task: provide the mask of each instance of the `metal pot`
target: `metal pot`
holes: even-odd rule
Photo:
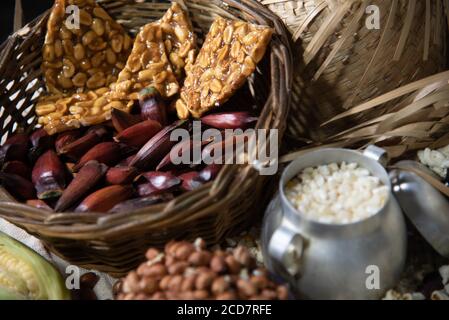
[[[267,267],[273,273],[280,276],[290,284],[292,291],[298,298],[315,299],[379,299],[398,282],[405,264],[407,239],[405,222],[400,208],[392,194],[389,176],[383,165],[387,162],[385,150],[370,145],[364,153],[343,149],[323,149],[306,154],[290,164],[282,175],[278,194],[268,208],[264,220],[262,234],[262,247]],[[286,198],[284,191],[285,184],[307,167],[344,162],[357,163],[368,170],[390,188],[390,196],[385,206],[376,214],[362,221],[350,224],[325,224],[306,219],[304,215],[293,207]]]

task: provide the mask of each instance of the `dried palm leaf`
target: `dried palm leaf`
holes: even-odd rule
[[[282,18],[292,34],[300,57],[293,94],[293,101],[288,133],[290,137],[309,146],[332,143],[337,139],[361,139],[390,131],[397,137],[408,128],[392,130],[391,123],[399,123],[403,116],[407,118],[422,108],[417,103],[392,119],[393,114],[409,103],[407,99],[417,88],[405,94],[398,92],[398,99],[392,99],[376,108],[367,108],[359,112],[353,112],[353,107],[367,101],[372,104],[377,102],[375,98],[404,85],[443,71],[446,64],[446,32],[449,21],[449,1],[445,0],[423,1],[409,0],[259,0]],[[380,29],[369,30],[365,22],[373,14],[365,12],[370,4],[379,8]],[[440,98],[445,93],[439,92],[437,96],[427,97],[429,101]],[[336,117],[340,120],[325,125],[329,120]],[[383,123],[381,127],[377,127],[379,122],[388,118],[388,122]],[[440,121],[437,114],[430,121]],[[352,115],[342,117],[347,113]]]
[[[364,103],[354,107],[349,110],[334,117],[322,125],[331,126],[337,122],[356,117],[361,114],[371,113],[377,110],[385,110],[387,104],[392,111],[379,116],[361,121],[352,127],[329,137],[325,143],[313,143],[297,152],[292,153],[284,157],[282,161],[290,161],[302,153],[314,148],[329,147],[364,147],[370,144],[376,144],[388,150],[393,158],[405,157],[410,153],[427,147],[436,148],[449,144],[449,70],[401,87]]]

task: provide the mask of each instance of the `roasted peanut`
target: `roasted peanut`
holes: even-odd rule
[[[72,35],[72,33],[64,26],[66,25],[62,25],[60,29],[59,35],[62,40],[64,40],[71,39]]]
[[[226,264],[228,269],[231,274],[238,274],[241,270],[241,266],[239,262],[232,256],[227,256],[225,259]]]
[[[155,75],[156,75],[154,71],[150,69],[146,70],[144,70],[139,72],[138,76],[138,80],[142,82],[145,81],[151,81]]]
[[[151,248],[146,252],[145,256],[147,259],[151,261],[152,260],[159,256],[162,253],[158,250],[153,248]]]
[[[219,277],[213,281],[212,287],[211,289],[214,294],[218,296],[219,295],[229,290],[230,286],[230,284],[228,280],[227,282],[225,277]]]
[[[247,297],[249,297],[253,296],[257,294],[257,288],[252,283],[242,279],[238,279],[240,280],[237,280],[237,287],[240,293]]]
[[[93,67],[96,68],[100,66],[103,62],[104,61],[106,56],[105,52],[98,52],[93,56],[91,60],[92,64]]]
[[[123,284],[123,288],[122,289],[125,294],[127,294],[133,292],[139,291],[139,278],[136,272],[132,272],[128,274]]]
[[[150,269],[146,272],[149,272],[145,275],[159,278],[160,278],[166,275],[167,273],[167,271],[164,265],[160,263],[158,263],[150,267]]]
[[[49,69],[59,69],[63,67],[63,63],[60,61],[48,62],[50,61],[44,61],[43,63],[43,67]]]
[[[223,273],[227,270],[227,267],[225,259],[223,256],[219,256],[215,255],[212,259],[210,263],[210,266],[212,270],[218,274]]]
[[[64,77],[69,78],[70,78],[74,75],[76,70],[75,66],[72,61],[71,61],[68,59],[64,59],[63,62],[63,73]]]
[[[195,289],[196,275],[192,275],[185,277],[182,283],[181,287],[181,291],[191,291]]]
[[[205,272],[199,274],[195,282],[195,287],[199,290],[207,290],[211,286],[213,281],[214,281],[215,276],[214,273],[210,272]]]
[[[196,239],[194,243],[193,243],[196,249],[199,250],[205,250],[206,248],[206,243],[203,238],[200,238]]]
[[[103,72],[97,72],[97,73],[93,75],[87,80],[86,85],[89,89],[94,89],[99,88],[105,85],[106,80]]]
[[[123,51],[124,49],[127,53],[130,49],[132,44],[132,42],[131,38],[127,35],[124,36],[123,47]]]
[[[55,58],[55,49],[53,45],[45,45],[43,49],[43,57],[44,61],[53,61]]]
[[[168,273],[172,275],[181,274],[185,271],[188,266],[188,263],[183,261],[179,262],[174,263],[168,267]]]
[[[237,298],[237,297],[234,292],[227,292],[217,295],[216,299],[219,300],[236,300]]]
[[[193,298],[199,300],[205,300],[209,298],[209,292],[206,290],[197,290],[193,292]]]
[[[277,299],[277,294],[276,292],[272,290],[264,289],[263,291],[262,289],[261,295],[263,298],[264,299],[273,300]],[[286,299],[282,299],[280,300],[284,300]]]
[[[87,77],[85,73],[79,72],[73,78],[73,84],[77,87],[84,87],[86,83],[87,79]]]
[[[80,60],[84,59],[85,55],[85,50],[82,44],[78,44],[73,47],[73,53],[76,60]]]
[[[61,74],[57,76],[57,81],[60,86],[65,89],[69,89],[73,87],[73,83],[71,79],[66,77]]]
[[[102,36],[105,32],[105,28],[103,20],[102,20],[98,18],[94,18],[92,24],[92,29],[97,35],[98,36]]]
[[[97,37],[90,43],[86,46],[92,51],[94,51],[96,52],[104,50],[107,48],[107,43],[104,41],[99,37]]]
[[[56,111],[56,107],[55,104],[50,102],[51,103],[45,103],[37,104],[35,111],[38,116],[42,116],[47,115],[51,113]]]
[[[101,7],[95,7],[93,10],[93,14],[97,17],[102,19],[103,20],[111,20],[111,17],[106,13],[108,12],[104,11]]]
[[[87,46],[94,41],[97,37],[96,33],[94,31],[90,30],[83,35],[82,40],[82,44],[85,46]]]
[[[89,26],[92,24],[92,16],[86,11],[82,9],[78,11],[80,12],[79,13],[80,23],[84,25]]]
[[[106,58],[107,62],[111,65],[115,65],[115,64],[117,61],[117,56],[114,52],[114,51],[109,48],[106,51]]]
[[[165,291],[169,289],[169,284],[172,278],[172,276],[170,275],[166,275],[160,280],[159,285],[160,289],[164,290]]]
[[[206,251],[196,251],[198,252],[193,252],[190,256],[188,260],[189,262],[190,263],[195,266],[204,266],[209,264],[211,258],[210,254]]]
[[[187,260],[188,258],[195,249],[194,248],[192,244],[186,242],[186,243],[176,248],[176,250],[174,253],[175,257],[180,260]]]
[[[234,251],[234,257],[236,260],[238,262],[243,266],[247,268],[252,266],[252,265],[254,261],[249,252],[248,249],[242,246],[238,246]]]
[[[122,35],[115,35],[111,40],[111,46],[112,50],[116,53],[120,53],[122,51],[124,39]]]
[[[268,286],[268,281],[266,276],[259,275],[255,275],[251,277],[250,280],[256,288],[260,289],[264,288]]]
[[[158,288],[158,284],[156,279],[145,277],[138,283],[138,285],[143,292],[148,295],[150,295],[156,292]]]
[[[289,295],[288,293],[288,289],[284,286],[278,286],[276,290],[278,295],[278,299],[281,300],[287,300]]]
[[[183,280],[183,277],[180,275],[173,275],[168,283],[168,290],[171,291],[176,292],[180,291]]]
[[[166,244],[164,255],[155,249],[148,250],[147,255],[151,260],[141,265],[136,272],[132,272],[123,280],[123,284],[116,296],[120,299],[197,299],[201,300],[208,299],[226,300],[233,299],[285,299],[289,296],[286,287],[279,287],[268,279],[265,269],[254,270],[250,267],[241,273],[219,275],[212,270],[212,266],[218,262],[228,261],[230,257],[236,263],[234,256],[238,256],[240,260],[246,260],[243,249],[225,250],[206,251],[204,241],[199,240],[192,244],[185,242],[170,242]],[[197,253],[208,253],[210,265],[194,266],[190,258]],[[147,272],[156,265],[165,265],[171,274],[157,272],[153,273]],[[191,253],[188,261],[178,259],[186,257],[187,248],[192,248],[196,251]],[[155,259],[162,259],[158,262],[151,263]],[[218,269],[225,273],[228,271],[221,268]],[[156,276],[148,276],[152,273]],[[248,279],[249,274],[253,275]]]

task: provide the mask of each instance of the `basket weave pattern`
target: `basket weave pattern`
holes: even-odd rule
[[[270,198],[266,186],[267,178],[259,175],[251,166],[241,166],[226,165],[215,181],[197,190],[180,196],[171,202],[152,206],[138,211],[112,215],[63,213],[53,214],[15,202],[5,190],[0,187],[0,216],[17,225],[43,240],[50,250],[73,264],[95,269],[118,276],[135,267],[141,260],[146,249],[150,246],[162,246],[168,241],[181,238],[193,240],[201,236],[210,244],[219,243],[230,235],[241,231],[259,217],[263,203]],[[197,35],[203,39],[216,15],[232,19],[240,19],[256,24],[269,25],[275,29],[275,34],[266,56],[248,82],[250,97],[261,112],[257,128],[277,128],[281,138],[284,131],[290,102],[289,94],[292,84],[292,58],[286,29],[278,17],[254,0],[190,0],[179,2],[188,8]],[[0,133],[3,140],[19,127],[31,130],[35,123],[34,106],[44,87],[40,68],[42,46],[46,30],[48,12],[13,35],[0,47]],[[130,0],[104,0],[98,2],[134,36],[141,26],[160,18],[171,4],[166,2],[146,2]]]
[[[298,146],[306,148],[323,145],[331,145],[362,146],[350,141],[344,134],[359,125],[366,126],[370,122],[375,123],[380,116],[399,110],[404,100],[417,93],[408,94],[384,104],[380,107],[371,109],[323,126],[327,121],[364,103],[400,87],[442,71],[446,64],[447,2],[438,0],[434,1],[399,0],[291,0],[258,0],[282,18],[291,33],[296,44],[297,55],[302,57],[295,75],[293,91],[291,117],[288,126],[288,136],[296,140]],[[365,21],[372,15],[365,12],[367,5],[375,5],[379,8],[380,18],[380,30],[369,30],[365,25]],[[390,134],[373,128],[371,136],[367,134],[363,143],[376,143],[375,134]],[[400,142],[411,149],[415,148],[413,139],[408,142]],[[384,145],[399,143],[390,141]]]

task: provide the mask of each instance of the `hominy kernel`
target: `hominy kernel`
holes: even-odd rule
[[[372,176],[368,169],[359,167],[357,163],[349,163],[342,162],[340,165],[333,163],[329,165],[304,169],[297,177],[286,184],[285,191],[287,197],[294,207],[308,218],[322,223],[337,224],[347,224],[357,222],[368,218],[376,214],[384,207],[389,195],[389,191],[387,186],[383,185],[379,178]]]

